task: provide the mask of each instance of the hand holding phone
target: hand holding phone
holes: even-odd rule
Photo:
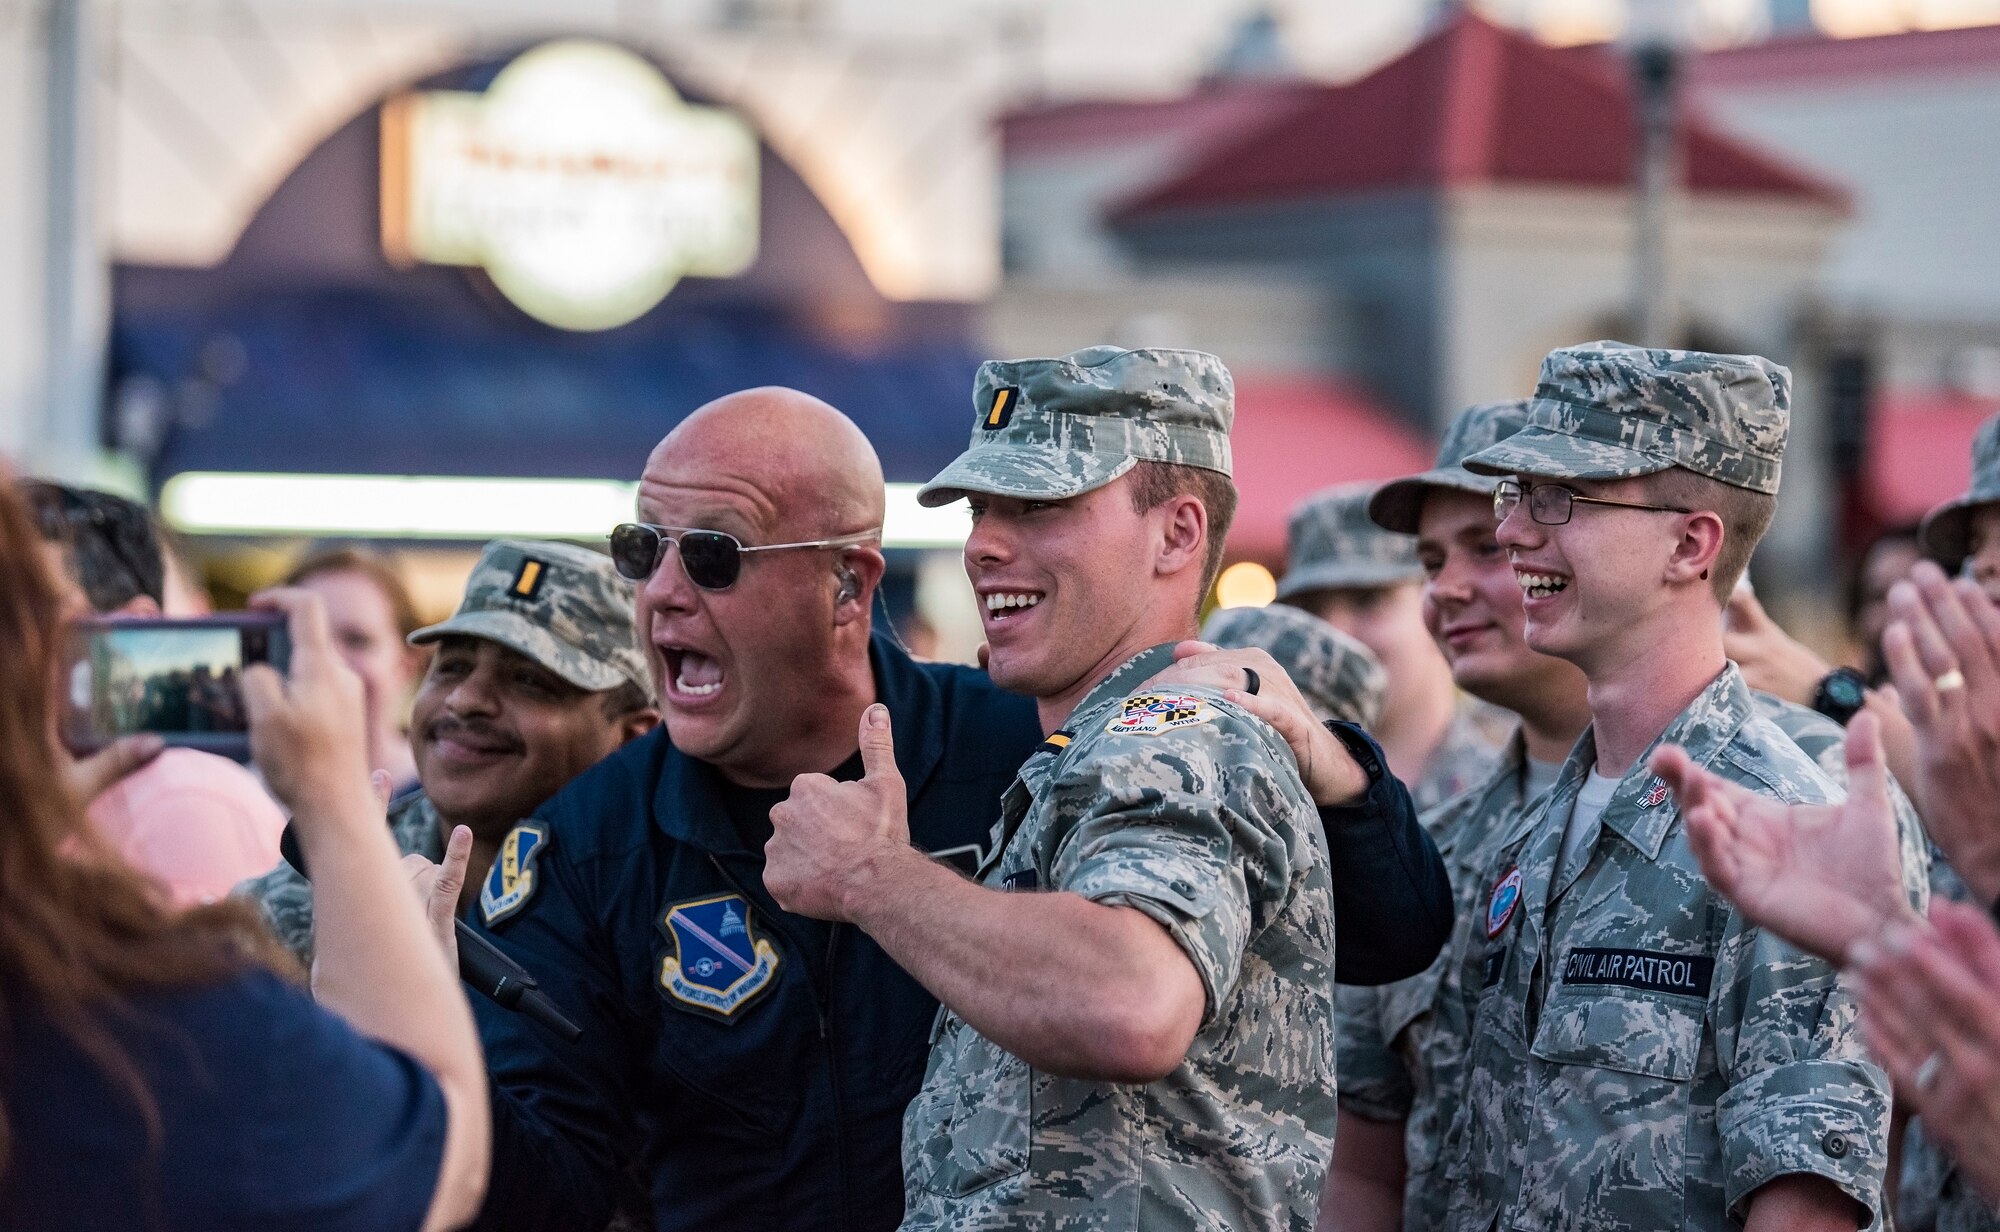
[[[323,601],[311,592],[295,588],[266,591],[252,598],[253,606],[286,619],[289,636],[289,671],[282,676],[270,663],[245,668],[243,679],[251,752],[273,793],[297,815],[329,810],[302,808],[303,803],[324,806],[329,798],[358,791],[373,804],[366,750],[363,685],[334,650]]]
[[[257,664],[273,664],[282,672],[289,658],[289,638],[282,614],[246,612],[196,619],[169,620],[86,618],[72,624],[67,670],[68,694],[63,726],[65,744],[80,755],[91,754],[131,735],[154,734],[166,745],[191,747],[241,759],[248,754],[249,740],[242,686],[243,672]]]

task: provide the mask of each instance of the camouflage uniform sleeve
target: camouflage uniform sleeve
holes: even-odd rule
[[[1216,716],[1193,726],[1149,734],[1094,733],[1090,745],[1066,758],[1052,785],[1052,803],[1062,826],[1049,867],[1052,889],[1070,891],[1097,902],[1134,907],[1161,923],[1193,963],[1205,988],[1204,1028],[1235,985],[1251,933],[1313,859],[1300,834],[1318,823],[1289,755],[1275,756],[1260,722],[1211,700]]]
[[[1716,979],[1724,991],[1716,1006],[1716,1047],[1725,1089],[1717,1103],[1717,1127],[1722,1147],[1725,1196],[1732,1218],[1745,1219],[1748,1199],[1766,1182],[1791,1173],[1823,1176],[1879,1217],[1889,1117],[1889,1083],[1881,1070],[1865,1058],[1859,1038],[1855,997],[1831,966],[1746,923],[1732,910],[1719,951]]]
[[[1384,1035],[1380,987],[1335,986],[1337,1046],[1336,1058],[1338,1099],[1341,1109],[1373,1121],[1396,1121],[1408,1119],[1414,1105],[1415,1089],[1409,1072]]]
[[[1886,1074],[1867,1057],[1858,1032],[1858,1007],[1851,987],[1832,966],[1747,923],[1731,909],[1718,953],[1716,980],[1727,992],[1718,999],[1715,1028],[1719,1063],[1728,1086],[1716,1108],[1724,1157],[1726,1198],[1732,1215],[1741,1220],[1755,1189],[1785,1174],[1814,1174],[1831,1181],[1881,1220],[1890,1112],[1890,1085]],[[1928,861],[1921,848],[1920,824],[1900,786],[1890,785],[1902,853],[1902,877],[1912,905],[1921,912],[1928,906]]]
[[[276,937],[310,971],[314,955],[313,902],[311,885],[287,863],[281,861],[276,867],[261,877],[242,882],[232,891],[233,896],[255,901]]]

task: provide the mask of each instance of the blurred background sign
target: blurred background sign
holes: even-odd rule
[[[685,274],[725,278],[744,272],[756,256],[758,232],[758,142],[748,123],[724,109],[686,105],[656,68],[622,48],[581,39],[537,46],[511,63],[484,93],[427,90],[402,96],[382,108],[382,235],[390,261],[481,266],[510,301],[536,319],[570,330],[599,330],[626,324],[657,305]]]

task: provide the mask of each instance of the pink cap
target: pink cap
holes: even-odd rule
[[[280,861],[279,840],[287,819],[253,773],[227,758],[190,749],[171,748],[99,796],[87,812],[92,823],[127,861],[165,887],[177,906],[190,906],[225,896],[241,881],[264,874]]]

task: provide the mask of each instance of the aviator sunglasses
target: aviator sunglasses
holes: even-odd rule
[[[677,544],[683,569],[693,585],[708,591],[724,591],[737,582],[745,554],[770,551],[845,548],[870,544],[879,538],[880,528],[841,537],[801,542],[748,546],[728,533],[712,530],[629,523],[616,526],[609,536],[610,555],[619,573],[627,579],[643,583],[658,567],[669,543]]]

